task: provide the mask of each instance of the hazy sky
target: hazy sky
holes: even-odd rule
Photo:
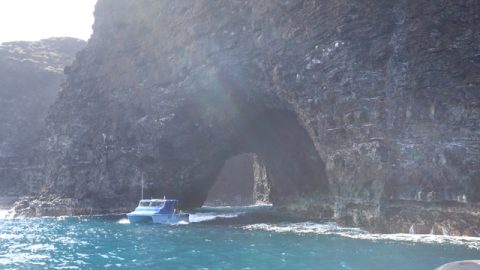
[[[76,37],[86,40],[90,37],[92,30],[92,25],[94,20],[93,13],[95,4],[97,0],[0,0],[0,42],[22,40],[37,40],[45,38],[63,36]]]

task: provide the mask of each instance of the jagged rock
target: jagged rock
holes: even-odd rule
[[[43,185],[47,135],[44,121],[49,107],[54,101],[61,88],[60,84],[65,78],[63,71],[64,67],[72,63],[76,52],[86,45],[86,41],[70,38],[53,38],[34,42],[7,42],[0,45],[0,181],[0,196],[17,196],[37,192]]]
[[[185,207],[201,206],[226,159],[242,153],[254,153],[262,159],[271,185],[270,198],[274,205],[297,210],[316,216],[332,216],[345,225],[365,226],[384,232],[408,232],[412,224],[450,224],[452,233],[461,235],[467,225],[478,231],[480,191],[480,38],[477,29],[480,24],[480,2],[473,0],[462,1],[390,0],[364,1],[311,0],[297,1],[216,1],[100,0],[96,6],[94,33],[86,49],[81,52],[68,72],[68,78],[60,97],[50,111],[48,122],[51,146],[48,155],[48,179],[45,191],[102,209],[137,200],[142,177],[152,184],[147,188],[150,195],[164,194],[180,199]],[[443,203],[456,205],[443,207]]]
[[[90,203],[73,198],[65,198],[52,195],[43,195],[41,196],[25,196],[16,201],[12,208],[7,212],[7,218],[39,217],[46,216],[61,216],[84,215],[91,215],[99,212],[104,213],[113,214],[124,213],[130,209],[126,207],[120,208],[115,208],[111,207],[103,208],[97,204],[96,208],[89,207]]]

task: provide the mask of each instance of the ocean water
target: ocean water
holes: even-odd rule
[[[392,235],[370,234],[360,229],[350,228],[340,228],[329,222],[296,219],[283,217],[267,206],[259,207],[204,207],[193,212],[190,223],[174,225],[144,224],[129,224],[127,219],[123,216],[73,217],[22,219],[13,220],[0,218],[0,269],[326,269],[349,269],[364,270],[381,269],[430,270],[450,261],[468,259],[480,259],[480,238],[434,236],[426,235]]]

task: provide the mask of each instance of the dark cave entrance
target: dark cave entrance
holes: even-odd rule
[[[214,179],[210,179],[201,202],[212,202],[207,196],[208,192],[213,193],[221,193],[223,188],[225,195],[230,196],[235,193],[240,196],[247,189],[254,193],[261,191],[262,195],[256,197],[277,205],[282,204],[309,193],[328,193],[328,181],[325,169],[325,164],[320,158],[308,133],[300,124],[295,114],[288,110],[275,109],[265,111],[257,115],[248,121],[242,121],[238,130],[234,135],[233,142],[234,148],[223,158],[224,166],[218,166]],[[246,172],[232,172],[230,158],[243,160],[244,164],[240,165],[240,170],[250,170]],[[230,171],[228,177],[230,181],[240,181],[234,184],[221,183],[226,169]],[[222,203],[227,204],[234,203],[236,199],[228,198]],[[217,200],[222,200],[221,196],[217,196]],[[253,196],[250,203],[255,203]],[[248,168],[249,163],[254,167]]]
[[[230,158],[226,161],[219,174],[214,185],[210,188],[205,204],[212,205],[234,205],[239,206],[244,205],[265,204],[270,203],[269,199],[270,191],[270,184],[263,169],[258,163],[258,155],[251,153],[244,153]]]

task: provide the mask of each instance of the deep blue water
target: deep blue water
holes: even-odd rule
[[[340,229],[333,224],[283,218],[271,213],[263,208],[250,207],[242,208],[228,208],[202,208],[192,215],[192,223],[180,225],[130,224],[123,216],[46,218],[11,220],[0,220],[0,269],[207,269],[351,269],[362,270],[381,269],[430,270],[450,261],[480,258],[480,239],[413,235],[379,235],[369,234],[357,229]]]

